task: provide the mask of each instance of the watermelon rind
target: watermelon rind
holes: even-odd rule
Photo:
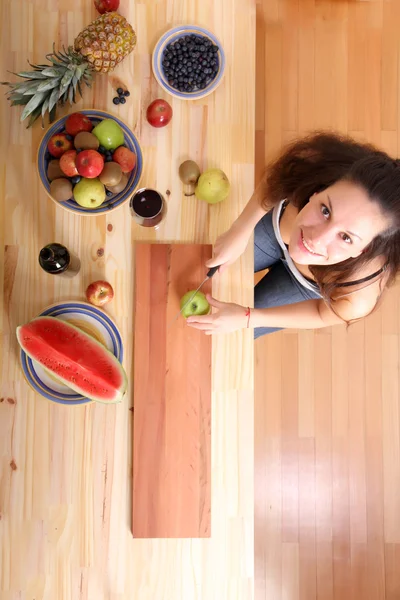
[[[50,316],[39,316],[25,324],[17,327],[16,332],[18,342],[22,350],[33,360],[39,363],[41,366],[49,375],[54,376],[61,382],[67,386],[72,390],[91,400],[106,404],[112,404],[121,402],[126,391],[128,382],[126,373],[122,365],[115,355],[93,337],[74,325],[66,321]],[[53,325],[55,321],[60,324],[75,331],[79,335],[85,338],[100,350],[110,363],[118,369],[122,377],[122,382],[120,387],[115,390],[115,396],[111,399],[103,399],[100,394],[91,394],[85,389],[65,378],[58,372],[45,366],[40,360],[40,356],[30,351],[24,342],[23,337],[28,331],[29,324],[35,322],[41,322],[47,326]],[[51,348],[52,346],[48,344],[45,340],[41,340]],[[72,361],[66,357],[70,362]]]

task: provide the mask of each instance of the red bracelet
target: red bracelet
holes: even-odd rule
[[[247,309],[245,315],[247,318],[247,328],[249,328],[250,318],[250,313],[251,315],[250,308],[251,307],[247,307]]]

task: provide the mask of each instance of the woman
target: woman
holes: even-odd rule
[[[216,241],[213,259],[207,262],[206,267],[220,265],[221,272],[243,253],[254,230],[254,272],[269,268],[268,272],[255,287],[254,309],[231,303],[223,303],[209,296],[209,302],[217,310],[209,315],[187,318],[188,325],[210,334],[228,332],[247,327],[254,327],[256,337],[286,328],[312,329],[352,322],[369,314],[375,309],[383,291],[394,281],[400,266],[400,163],[369,144],[363,144],[343,136],[323,132],[295,141],[268,167],[262,180],[243,211],[227,232]]]

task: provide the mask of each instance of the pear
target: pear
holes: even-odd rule
[[[215,168],[211,168],[202,173],[199,178],[195,190],[195,194],[198,199],[205,201],[210,204],[216,204],[226,199],[230,191],[230,183],[225,173],[221,169]]]

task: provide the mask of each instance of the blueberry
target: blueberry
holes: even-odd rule
[[[45,160],[48,161],[52,159],[52,158],[51,154],[47,151],[46,150],[45,156]]]
[[[113,192],[109,190],[106,190],[106,195],[109,197],[113,195]]]
[[[116,105],[118,105],[120,102],[120,98],[118,97],[114,97],[113,99],[113,103]]]
[[[74,140],[73,139],[73,136],[69,134],[66,134],[66,139],[70,141]]]
[[[81,176],[77,175],[71,178],[71,182],[75,185],[75,184],[79,183],[80,179],[81,181]]]
[[[126,99],[123,95],[120,99],[120,104],[124,104],[126,103]]]
[[[105,162],[111,162],[113,159],[113,157],[108,155],[107,155],[105,159]]]
[[[124,91],[120,86],[117,90],[118,95],[122,95],[124,92]]]
[[[76,151],[78,153],[82,152],[82,148],[77,148]]]

